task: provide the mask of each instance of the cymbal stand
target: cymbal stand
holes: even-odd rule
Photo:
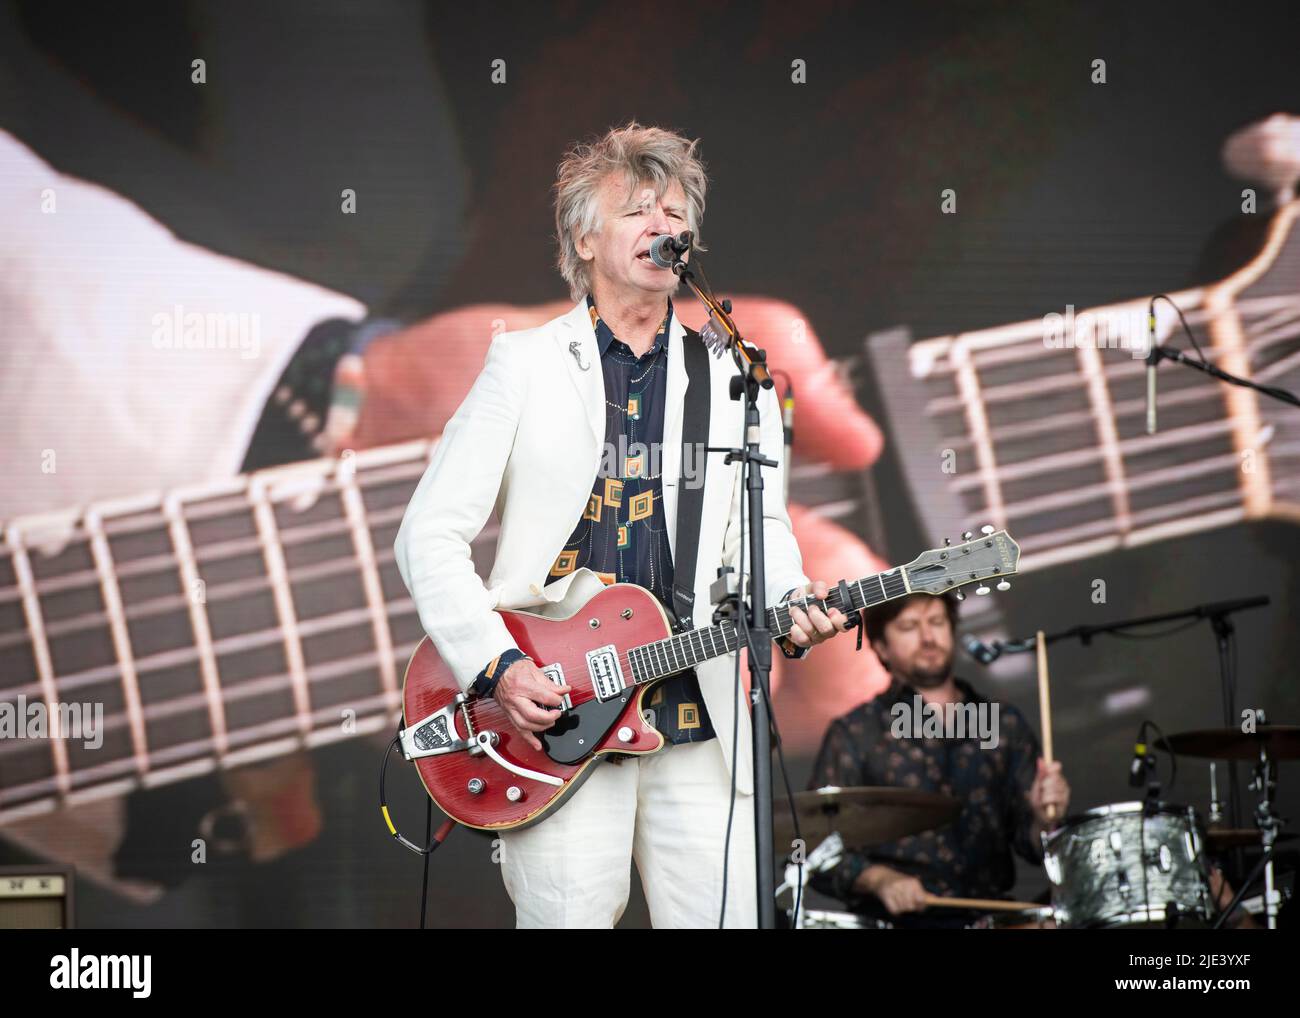
[[[1274,845],[1284,823],[1273,809],[1277,780],[1277,763],[1268,756],[1266,744],[1260,747],[1260,756],[1255,765],[1252,781],[1249,787],[1260,794],[1255,813],[1256,824],[1259,828],[1266,861],[1264,866],[1265,888],[1264,905],[1268,929],[1276,929],[1281,896],[1276,887],[1273,856]]]
[[[1244,898],[1248,889],[1263,871],[1265,887],[1263,899],[1267,929],[1276,929],[1281,900],[1281,895],[1276,886],[1273,860],[1276,841],[1284,822],[1273,809],[1277,780],[1277,762],[1269,757],[1266,744],[1262,743],[1249,788],[1259,793],[1259,801],[1255,811],[1255,822],[1260,831],[1263,854],[1249,874],[1242,882],[1239,890],[1215,924],[1215,928],[1222,927]]]

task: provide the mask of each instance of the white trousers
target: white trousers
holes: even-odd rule
[[[723,887],[723,850],[730,797],[730,779],[717,738],[702,743],[671,745],[652,756],[600,763],[574,795],[552,815],[529,829],[502,832],[500,860],[506,889],[516,908],[518,928],[612,928],[622,915],[629,897],[631,862],[635,858],[654,928],[717,928]],[[757,925],[752,795],[737,794],[730,841],[725,927],[753,928]]]

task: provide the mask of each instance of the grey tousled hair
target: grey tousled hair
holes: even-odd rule
[[[633,120],[593,142],[579,143],[568,151],[558,166],[554,194],[558,268],[569,287],[571,300],[578,300],[591,289],[590,265],[579,256],[575,239],[600,230],[598,194],[600,184],[610,172],[621,172],[630,190],[643,180],[653,185],[657,197],[662,197],[674,179],[681,183],[687,202],[687,227],[695,236],[695,249],[705,251],[699,235],[703,216],[708,182],[704,165],[695,154],[700,140],[691,141],[674,132],[655,127],[645,127]]]

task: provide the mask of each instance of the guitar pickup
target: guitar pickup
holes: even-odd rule
[[[626,688],[617,651],[614,645],[610,644],[586,652],[587,665],[593,688],[598,699],[603,702],[619,695]]]
[[[564,677],[562,665],[558,663],[553,663],[545,666],[540,669],[542,673],[548,677],[556,686],[560,686],[564,685]],[[572,709],[571,694],[563,694],[562,701],[561,710],[568,710]]]

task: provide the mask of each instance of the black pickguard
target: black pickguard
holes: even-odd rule
[[[545,752],[556,763],[570,765],[579,763],[591,754],[611,728],[639,690],[635,686],[624,689],[618,696],[603,702],[594,698],[563,713],[552,728],[537,734]]]

